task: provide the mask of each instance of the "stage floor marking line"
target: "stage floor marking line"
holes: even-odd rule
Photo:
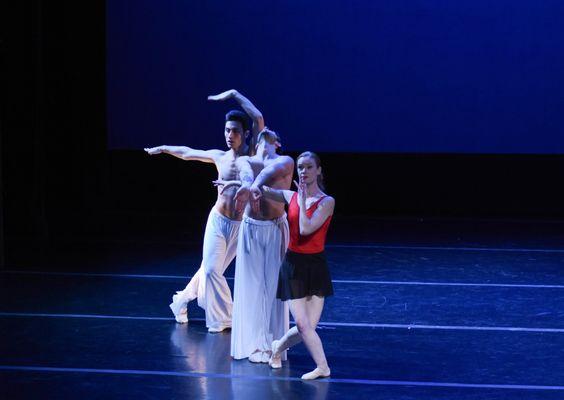
[[[376,323],[359,323],[331,322],[321,321],[318,326],[325,327],[347,327],[370,328],[408,329],[455,330],[462,331],[466,330],[473,331],[491,331],[514,332],[545,333],[564,333],[564,328],[542,328],[520,327],[498,326],[474,326],[452,325],[402,324]],[[104,319],[133,320],[162,321],[174,321],[173,317],[126,316],[116,315],[80,314],[44,313],[30,313],[0,312],[0,317],[12,317],[35,318],[39,317],[48,318],[81,318]],[[200,322],[205,320],[202,318],[190,318],[190,321],[195,321]]]
[[[541,289],[564,289],[564,285],[533,284],[487,283],[454,282],[396,281],[374,280],[350,280],[336,279],[331,282],[341,284],[363,284],[386,285],[432,286],[476,287],[522,288]],[[83,277],[129,278],[140,279],[160,279],[189,280],[193,276],[167,275],[145,274],[124,274],[102,273],[88,273],[68,272],[46,271],[21,271],[10,270],[0,272],[3,274],[26,275],[33,275]],[[233,277],[225,277],[229,280],[233,280]]]
[[[268,375],[263,376],[259,375],[239,375],[212,373],[208,373],[147,370],[107,369],[83,368],[71,368],[28,366],[22,366],[0,365],[0,371],[37,372],[82,373],[129,375],[164,376],[181,377],[232,379],[236,379],[268,381],[301,381],[301,379],[296,377],[283,377]],[[564,386],[556,385],[536,385],[514,384],[492,384],[445,382],[421,381],[385,380],[359,379],[333,378],[329,378],[318,381],[319,382],[370,385],[379,385],[433,387],[464,388],[493,389],[528,390],[539,390],[564,391]]]

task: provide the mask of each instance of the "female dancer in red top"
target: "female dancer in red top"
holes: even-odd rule
[[[297,169],[299,177],[299,183],[294,182],[298,188],[298,192],[287,190],[277,190],[262,186],[265,197],[289,203],[288,218],[290,233],[290,244],[279,274],[277,297],[284,301],[289,300],[290,310],[297,326],[292,328],[279,340],[274,340],[272,344],[272,355],[269,363],[272,368],[280,368],[282,352],[303,340],[317,367],[312,371],[303,375],[302,379],[313,379],[330,376],[330,372],[321,341],[316,330],[324,305],[324,298],[333,294],[331,279],[324,252],[325,238],[332,216],[335,204],[335,200],[323,192],[321,167],[319,158],[314,152],[304,152],[297,158]]]

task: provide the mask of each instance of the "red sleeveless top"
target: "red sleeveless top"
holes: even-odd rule
[[[333,216],[329,216],[327,219],[316,231],[309,235],[304,236],[300,235],[299,220],[300,207],[298,203],[298,193],[294,193],[289,204],[288,211],[288,219],[290,235],[289,250],[297,253],[310,254],[319,253],[324,251],[325,241],[330,222]],[[310,219],[317,208],[321,200],[327,196],[323,196],[308,208],[305,213]]]

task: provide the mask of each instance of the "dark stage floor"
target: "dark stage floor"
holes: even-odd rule
[[[507,225],[495,229],[486,223],[481,230],[469,229],[468,222],[437,231],[402,228],[386,235],[381,231],[371,236],[365,228],[360,236],[335,234],[328,251],[335,287],[335,297],[328,299],[319,329],[332,371],[331,379],[306,383],[297,378],[314,367],[302,344],[289,352],[289,361],[278,371],[244,361],[232,361],[229,356],[230,333],[208,334],[203,324],[203,311],[191,303],[189,325],[176,325],[167,307],[173,291],[181,289],[199,264],[199,245],[153,240],[76,243],[64,245],[39,257],[32,254],[15,256],[1,276],[0,309],[0,398],[162,399],[301,399],[564,399],[564,247],[558,226],[522,229]]]

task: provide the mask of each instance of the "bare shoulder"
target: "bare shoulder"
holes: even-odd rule
[[[290,164],[293,168],[294,162],[294,160],[290,157],[286,155],[281,155],[278,160],[280,161],[278,162],[285,164]]]
[[[334,209],[335,205],[335,199],[331,196],[328,195],[322,199],[319,203],[318,208],[323,209],[323,208],[327,209],[331,211]]]
[[[264,163],[263,159],[255,155],[256,156],[244,156],[247,157],[249,163],[254,166],[258,166],[262,167],[264,164]]]
[[[222,150],[216,149],[212,149],[207,151],[208,153],[216,158],[221,158],[225,156],[227,152]]]
[[[211,149],[209,150],[205,150],[203,153],[210,159],[217,163],[221,162],[222,158],[224,157],[226,152],[221,150],[215,149]]]
[[[291,157],[284,155],[282,155],[277,158],[275,162],[279,165],[283,167],[287,172],[291,174],[293,173],[294,165],[294,161]]]
[[[325,204],[335,204],[335,200],[332,196],[326,195],[327,196],[323,198],[320,203]]]

